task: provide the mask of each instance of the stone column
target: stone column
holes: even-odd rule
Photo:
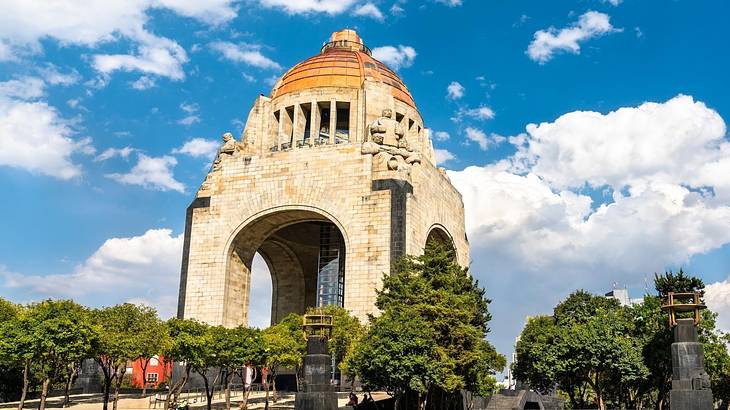
[[[670,401],[672,410],[713,410],[713,400],[709,377],[704,368],[704,356],[703,345],[698,342],[697,330],[694,324],[694,319],[688,319],[677,319],[677,325],[673,328],[674,340],[671,349],[673,370],[672,377],[672,388],[670,392]]]
[[[311,103],[310,118],[310,138],[309,142],[310,146],[314,145],[316,137],[318,139],[319,135],[320,119],[318,102],[314,99]]]
[[[331,98],[330,103],[330,125],[329,123],[330,131],[330,144],[334,144],[335,142],[336,123],[337,115],[336,100]]]
[[[283,128],[284,120],[283,115],[287,115],[285,111],[287,110],[279,108],[281,109],[278,110],[279,114],[278,129],[276,137],[277,146],[279,151],[281,151],[282,147],[281,135],[283,134]]]
[[[303,117],[303,112],[300,104],[294,104],[294,116],[293,120],[292,141],[292,148],[296,149],[299,145],[299,141],[302,141],[304,137],[304,124],[302,123]]]
[[[304,373],[304,391],[296,394],[295,399],[295,410],[337,410],[338,406],[337,395],[330,381],[332,368],[331,363],[331,357],[328,353],[327,346],[327,339],[317,335],[309,335],[307,339],[307,353],[304,357],[303,361]]]

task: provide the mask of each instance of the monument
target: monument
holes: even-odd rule
[[[704,351],[702,343],[698,341],[697,326],[701,319],[700,310],[706,306],[701,302],[699,292],[683,293],[668,292],[665,304],[661,307],[669,312],[669,323],[672,328],[674,341],[671,346],[672,366],[672,387],[670,393],[670,405],[673,410],[712,410],[714,406],[709,376],[704,369]],[[693,318],[681,318],[677,315],[685,312],[692,312]]]
[[[443,170],[436,167],[431,139],[411,94],[398,75],[374,57],[354,30],[336,31],[316,55],[294,66],[277,81],[269,96],[259,96],[253,104],[239,141],[228,133],[209,172],[187,210],[178,309],[178,317],[197,319],[214,325],[235,326],[247,323],[249,303],[263,303],[250,298],[251,267],[254,254],[259,253],[268,265],[273,285],[271,320],[276,322],[292,311],[302,315],[309,306],[340,305],[365,321],[367,314],[375,312],[375,289],[381,286],[382,275],[390,273],[391,264],[406,254],[422,254],[427,241],[437,240],[454,248],[457,260],[463,267],[469,263],[469,247],[465,232],[463,201]]]

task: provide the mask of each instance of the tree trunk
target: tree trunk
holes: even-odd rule
[[[145,360],[144,358],[140,358],[140,364],[142,372],[142,397],[146,397],[147,379],[147,368],[149,363],[149,359]],[[163,374],[163,378],[164,380],[164,376]]]
[[[277,394],[276,385],[275,374],[272,374],[272,390],[273,402],[276,403],[277,401]]]
[[[230,387],[230,383],[232,375],[227,372],[224,380],[225,382],[225,396],[226,410],[230,410],[231,408],[230,402],[231,394]]]
[[[39,410],[45,410],[46,400],[48,393],[49,387],[51,383],[51,379],[49,378],[45,378],[42,384],[42,389],[39,406]]]
[[[30,361],[25,359],[23,370],[23,386],[19,403],[18,410],[23,410],[25,400],[29,384],[29,371]]]
[[[211,400],[212,402],[213,390],[212,392],[209,386],[209,381],[206,373],[204,372],[198,372],[203,378],[206,391],[205,393],[206,395],[207,403],[207,410],[211,410],[212,405]]]
[[[186,365],[185,373],[183,377],[174,384],[168,392],[167,397],[165,404],[165,410],[169,409],[170,405],[173,399],[176,403],[180,392],[186,383],[189,377],[190,372],[190,368]]]
[[[118,403],[119,397],[119,390],[123,381],[123,377],[126,371],[126,363],[122,365],[121,364],[120,370],[115,372],[117,376],[117,380],[115,382],[115,389],[113,405],[113,410],[117,410]]]
[[[75,376],[77,372],[77,368],[75,364],[72,364],[67,375],[66,383],[65,387],[63,407],[69,407],[70,403],[70,399],[69,394],[71,388],[76,378]]]

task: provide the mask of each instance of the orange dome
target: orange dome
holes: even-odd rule
[[[346,29],[332,34],[330,41],[323,46],[320,53],[296,65],[286,72],[277,83],[271,93],[272,98],[296,91],[319,87],[337,87],[362,88],[364,80],[378,82],[388,85],[392,95],[397,99],[415,108],[415,103],[408,89],[395,72],[379,61],[373,58],[370,51],[364,44],[355,31]]]

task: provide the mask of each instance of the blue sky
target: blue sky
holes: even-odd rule
[[[269,93],[274,80],[294,64],[316,53],[332,31],[354,27],[377,55],[399,73],[411,91],[432,134],[439,158],[465,199],[473,272],[493,300],[492,341],[507,355],[527,315],[546,312],[576,287],[604,293],[615,283],[628,286],[637,298],[655,270],[683,267],[711,284],[707,302],[721,313],[720,323],[730,331],[730,145],[725,122],[730,116],[730,81],[727,74],[730,52],[725,25],[730,6],[724,1],[583,0],[570,2],[445,0],[437,1],[217,0],[204,3],[180,0],[86,1],[8,1],[0,18],[0,176],[6,197],[0,204],[0,296],[23,303],[45,297],[72,297],[88,305],[107,305],[129,300],[149,302],[170,315],[176,302],[184,212],[207,169],[222,132],[239,134],[255,96]],[[254,279],[255,298],[267,299],[268,279],[260,271]],[[253,309],[265,322],[265,303]]]

